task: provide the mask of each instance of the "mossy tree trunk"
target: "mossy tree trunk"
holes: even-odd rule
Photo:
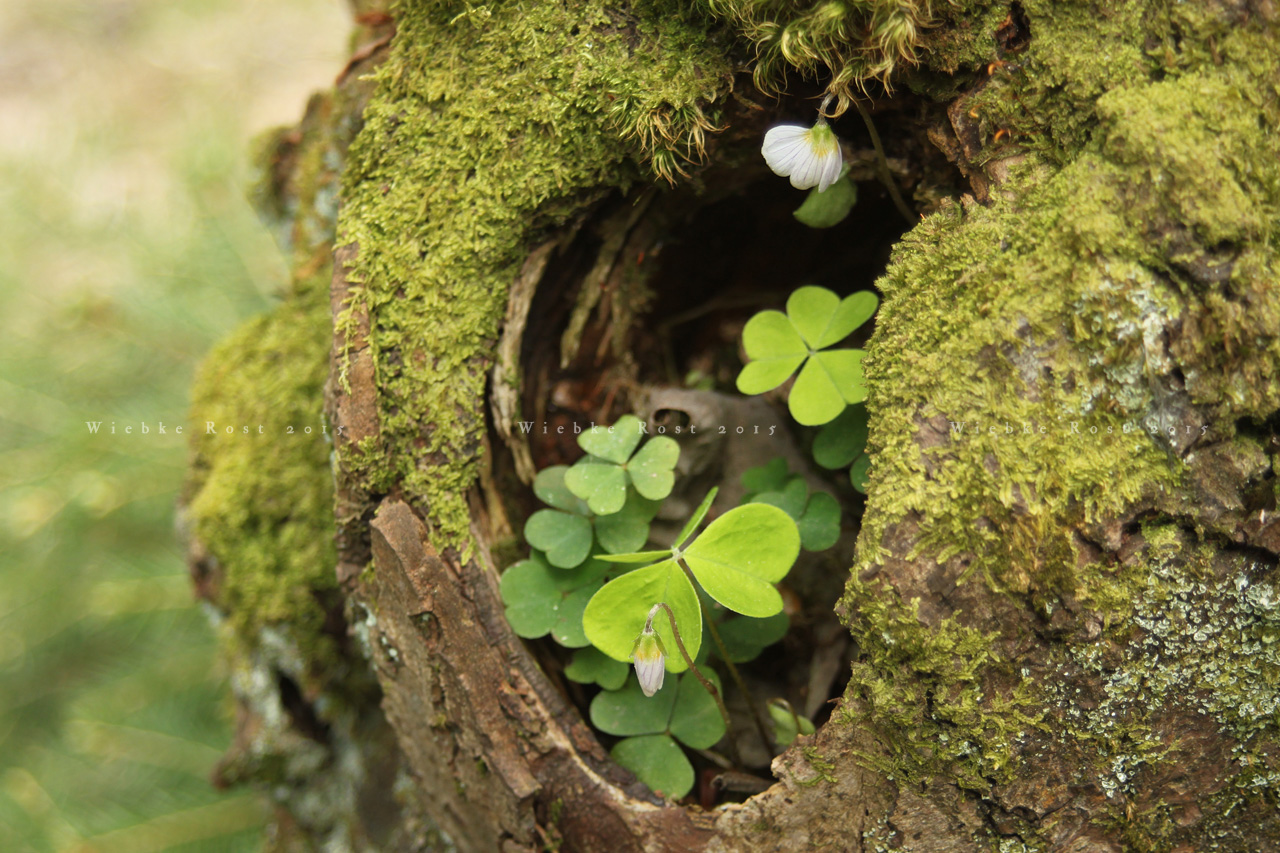
[[[286,424],[325,413],[335,446],[238,442],[200,435],[187,499],[200,589],[223,612],[243,724],[219,778],[267,782],[280,805],[276,846],[408,850],[453,843],[461,850],[1280,850],[1280,516],[1276,512],[1280,419],[1280,27],[1271,1],[1241,2],[804,3],[572,0],[557,4],[361,4],[356,57],[333,94],[315,99],[301,128],[269,141],[261,200],[293,253],[297,275],[284,304],[211,357],[196,393],[195,420]],[[769,123],[811,113],[812,101],[769,97],[754,87],[805,90],[805,72],[843,100],[867,84],[896,179],[925,215],[897,240],[876,285],[885,298],[867,356],[873,468],[855,559],[836,610],[852,640],[852,675],[828,722],[773,761],[777,783],[760,795],[707,812],[662,801],[612,763],[574,707],[505,622],[496,579],[512,552],[530,466],[549,451],[513,427],[517,420],[546,421],[543,401],[570,383],[584,419],[610,420],[666,367],[643,330],[666,290],[712,299],[653,259],[702,211],[773,185],[757,151]],[[779,244],[764,267],[784,295],[815,259]],[[838,121],[854,170],[877,174],[858,123]],[[809,248],[893,241],[871,227]],[[706,252],[751,251],[723,240]]]

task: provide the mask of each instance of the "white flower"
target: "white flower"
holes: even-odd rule
[[[632,656],[639,686],[646,697],[651,697],[662,687],[665,673],[665,651],[662,641],[653,631],[652,622],[660,605],[655,605],[648,617],[646,624],[633,649]]]
[[[769,130],[765,136],[762,153],[769,167],[779,176],[789,176],[791,185],[798,189],[807,189],[817,186],[821,193],[839,178],[843,165],[843,160],[838,140],[824,119],[820,118],[811,129],[800,125],[780,125]]]

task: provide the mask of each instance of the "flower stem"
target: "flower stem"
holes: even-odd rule
[[[902,197],[898,187],[892,176],[880,138],[869,113],[859,100],[855,98],[853,102],[864,122],[869,134],[877,156],[881,181],[888,191],[895,205],[908,224],[913,226],[917,223],[917,219]]]
[[[758,706],[753,695],[742,678],[737,668],[730,658],[713,619],[706,606],[702,605],[703,616],[721,659],[725,664],[734,683],[742,693],[747,704],[754,724],[764,746],[766,754],[771,756],[775,754],[772,740],[768,733],[767,728],[760,715]]]
[[[677,646],[689,669],[694,675],[702,686],[713,698],[725,724],[725,734],[727,749],[730,759],[736,767],[743,767],[732,733],[730,717],[726,706],[718,690],[700,671],[687,651],[678,627],[673,611],[665,602],[660,602],[655,606],[661,608],[668,617]]]
[[[725,664],[733,681],[743,695],[748,707],[751,717],[762,740],[766,754],[774,755],[772,740],[767,732],[767,728],[759,715],[758,707],[753,696],[730,657],[708,609],[699,598],[704,623],[708,628],[721,659]],[[696,584],[696,580],[690,569],[680,560],[679,564],[689,579]]]

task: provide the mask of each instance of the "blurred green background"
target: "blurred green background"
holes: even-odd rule
[[[232,708],[216,658],[215,629],[194,602],[173,522],[186,456],[185,439],[173,431],[186,417],[189,384],[198,358],[237,322],[268,307],[285,279],[283,260],[245,201],[253,132],[300,118],[308,91],[328,86],[343,64],[349,21],[344,0],[7,0],[0,4],[0,851],[256,851],[265,814],[255,793],[213,791],[208,774],[230,740]],[[85,422],[103,423],[93,435]]]

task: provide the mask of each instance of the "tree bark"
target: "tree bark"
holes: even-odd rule
[[[571,2],[527,10],[403,2],[393,14],[362,6],[357,55],[332,96],[314,102],[302,131],[274,139],[260,201],[288,236],[299,273],[287,306],[327,298],[328,309],[305,312],[331,339],[324,407],[334,434],[333,476],[335,565],[278,577],[314,590],[318,618],[253,620],[227,531],[284,553],[301,522],[242,480],[254,457],[230,466],[224,447],[198,443],[187,500],[201,591],[236,624],[230,656],[243,709],[240,738],[220,777],[274,785],[280,850],[341,842],[354,849],[1119,851],[1280,850],[1280,527],[1275,466],[1280,449],[1280,142],[1280,51],[1273,3],[1030,3],[883,4],[834,43],[806,42],[818,20],[782,6],[710,4],[719,17],[677,4]],[[796,580],[811,609],[838,613],[852,675],[825,724],[774,759],[767,791],[708,810],[662,800],[612,762],[544,654],[511,633],[496,585],[512,558],[534,465],[564,451],[555,439],[521,434],[516,421],[609,421],[625,410],[677,410],[709,426],[734,402],[713,395],[671,396],[653,326],[672,305],[713,315],[727,298],[697,284],[727,254],[757,292],[782,297],[834,256],[860,259],[844,289],[875,284],[884,300],[866,358],[873,467],[851,570]],[[768,87],[775,59],[791,61],[795,91],[807,69],[839,95],[842,72],[895,84],[872,103],[892,175],[924,216],[903,234],[876,188],[880,165],[852,110],[836,124],[863,195],[852,227],[798,247],[779,237],[734,244],[740,206],[771,225],[797,204],[759,162],[759,139],[770,123],[812,113],[810,100],[770,98],[735,70],[757,61],[756,83]],[[726,481],[750,451],[729,442],[703,452],[691,477]],[[889,42],[883,16],[920,26],[888,64],[857,65]],[[328,460],[304,459],[288,489],[328,489]],[[793,35],[793,56],[760,34],[764,14]],[[298,382],[287,399],[319,406],[314,386]],[[323,356],[314,346],[288,357],[312,370]]]

